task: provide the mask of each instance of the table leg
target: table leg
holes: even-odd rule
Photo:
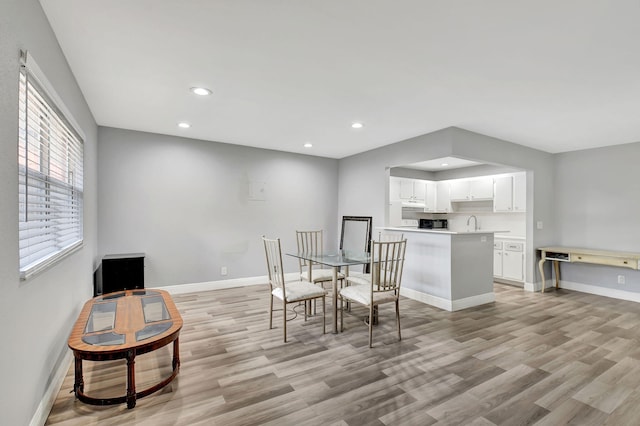
[[[336,334],[338,333],[337,320],[337,301],[338,297],[337,286],[337,281],[338,267],[332,267],[332,300],[333,298],[332,306],[332,310],[333,318],[332,316],[333,326],[333,333]]]
[[[84,382],[83,381],[83,376],[82,359],[78,357],[75,357],[74,371],[75,375],[74,386],[74,392],[76,396],[80,393],[83,393]]]
[[[127,393],[126,398],[127,404],[127,408],[131,409],[135,407],[136,403],[135,380],[135,352],[132,350],[127,353]]]
[[[179,338],[176,338],[173,343],[173,357],[172,366],[174,371],[180,367],[179,346]]]
[[[544,265],[546,258],[546,253],[545,251],[541,251],[541,258],[538,264],[539,270],[541,277],[542,284],[542,288],[541,292],[544,293],[545,291],[546,284],[543,265]]]
[[[555,260],[554,262],[555,276],[555,286],[557,290],[559,287],[559,279],[560,275],[559,266],[559,261]]]

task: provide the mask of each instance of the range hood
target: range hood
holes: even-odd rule
[[[410,207],[421,208],[425,208],[425,204],[423,202],[411,201],[403,201],[401,204],[402,207]]]

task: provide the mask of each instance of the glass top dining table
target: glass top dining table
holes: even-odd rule
[[[322,253],[317,254],[304,252],[296,252],[286,253],[287,255],[319,264],[331,267],[333,272],[332,279],[332,313],[333,333],[338,334],[337,319],[337,301],[338,297],[337,290],[338,272],[340,268],[344,268],[345,277],[349,275],[349,267],[354,266],[368,264],[371,258],[369,253],[363,252],[354,252],[341,250],[341,251]],[[308,279],[311,283],[311,267],[307,270],[309,275]]]

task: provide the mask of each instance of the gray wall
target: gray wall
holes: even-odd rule
[[[296,249],[295,229],[324,229],[326,248],[336,248],[339,229],[337,212],[338,164],[337,160],[183,138],[101,127],[99,131],[99,254],[146,252],[145,279],[147,286],[162,286],[266,275],[261,235],[282,238],[283,251]],[[265,200],[254,200],[249,197],[250,182],[265,182]],[[295,272],[298,263],[292,258],[285,256],[285,270]],[[222,266],[228,267],[228,276],[221,276],[220,270]]]
[[[68,350],[66,344],[69,332],[83,304],[92,294],[92,274],[97,251],[96,141],[97,137],[96,125],[37,0],[1,0],[0,5],[0,113],[0,265],[0,282],[3,286],[0,301],[0,321],[3,325],[3,343],[0,370],[3,386],[0,402],[1,423],[8,425],[26,425],[31,420],[54,373]],[[18,243],[18,181],[17,154],[19,49],[29,50],[86,135],[84,177],[84,247],[39,275],[24,282],[19,280]]]
[[[339,166],[340,179],[339,204],[339,214],[358,214],[372,215],[374,219],[374,227],[384,226],[387,179],[389,168],[448,156],[453,156],[495,165],[513,167],[527,171],[527,256],[526,279],[528,283],[539,280],[535,264],[535,247],[551,244],[555,241],[553,201],[553,155],[505,141],[457,128],[448,128],[429,134],[420,136],[349,157],[341,160]],[[542,230],[533,229],[534,221],[543,221],[544,226]]]
[[[640,168],[637,163],[640,158],[640,142],[603,148],[563,153],[555,156],[556,179],[555,188],[556,220],[558,224],[558,237],[556,242],[560,245],[636,252],[640,252]],[[625,269],[587,265],[563,265],[561,273],[562,280],[617,289],[632,292],[640,292],[640,272]],[[626,282],[623,286],[616,283],[619,274],[625,275]]]

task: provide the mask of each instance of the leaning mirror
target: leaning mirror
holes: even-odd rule
[[[346,252],[359,253],[365,252],[370,253],[370,244],[372,232],[372,217],[368,216],[343,216],[340,244],[340,249]],[[365,271],[367,270],[369,265],[364,266]]]

